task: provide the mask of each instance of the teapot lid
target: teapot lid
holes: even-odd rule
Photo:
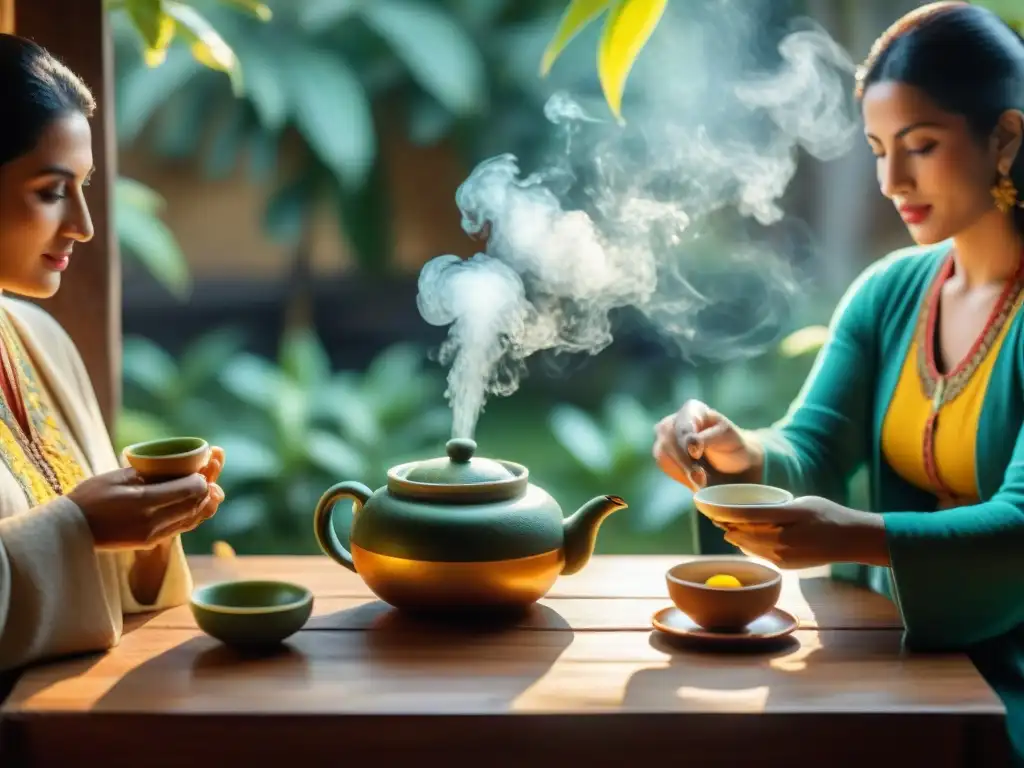
[[[412,482],[449,485],[454,484],[471,484],[501,480],[514,477],[513,473],[500,462],[484,458],[473,458],[477,447],[476,441],[466,438],[453,438],[446,443],[447,458],[441,457],[418,462],[404,475],[404,479]]]
[[[389,488],[400,495],[425,499],[459,501],[467,503],[489,501],[513,497],[524,490],[528,481],[528,473],[525,467],[515,463],[474,457],[478,445],[474,440],[466,438],[453,438],[446,443],[447,456],[412,462],[392,468],[388,474]]]

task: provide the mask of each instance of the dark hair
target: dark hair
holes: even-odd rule
[[[858,72],[857,98],[862,98],[869,85],[882,81],[896,81],[919,88],[942,109],[965,117],[972,133],[983,142],[990,137],[1003,113],[1011,109],[1024,110],[1024,39],[998,16],[987,9],[961,2],[937,2],[911,11],[890,27],[875,43],[867,59]],[[1020,195],[1024,198],[1024,154],[1022,150],[1010,171],[1010,176]],[[1024,235],[1024,208],[1014,210],[1015,226]]]
[[[13,35],[0,33],[0,103],[3,113],[0,123],[0,166],[32,150],[47,126],[54,120],[76,111],[90,118],[95,110],[95,99],[81,79],[42,47],[27,39]]]

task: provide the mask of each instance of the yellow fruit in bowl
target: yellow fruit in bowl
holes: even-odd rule
[[[727,574],[717,574],[712,576],[705,581],[706,586],[717,588],[733,588],[742,587],[742,583],[734,576]]]

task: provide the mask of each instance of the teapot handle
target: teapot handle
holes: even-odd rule
[[[357,515],[372,495],[372,491],[362,483],[351,481],[339,482],[327,490],[319,501],[314,514],[314,531],[317,542],[323,552],[341,565],[356,573],[356,569],[350,552],[339,540],[332,523],[335,504],[344,497],[353,499],[353,512]]]

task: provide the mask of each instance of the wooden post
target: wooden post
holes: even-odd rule
[[[0,0],[0,33],[13,33],[14,29],[14,11],[13,0]]]
[[[92,380],[108,429],[113,429],[121,394],[121,277],[119,252],[113,217],[113,187],[116,177],[116,146],[114,134],[113,73],[112,47],[103,0],[17,0],[14,16],[14,31],[46,48],[79,75],[92,90],[98,103],[98,110],[93,122],[93,150],[96,169],[87,196],[96,231],[93,241],[76,247],[73,261],[56,296],[41,303],[65,328],[78,347]],[[1,7],[14,0],[0,0]]]

